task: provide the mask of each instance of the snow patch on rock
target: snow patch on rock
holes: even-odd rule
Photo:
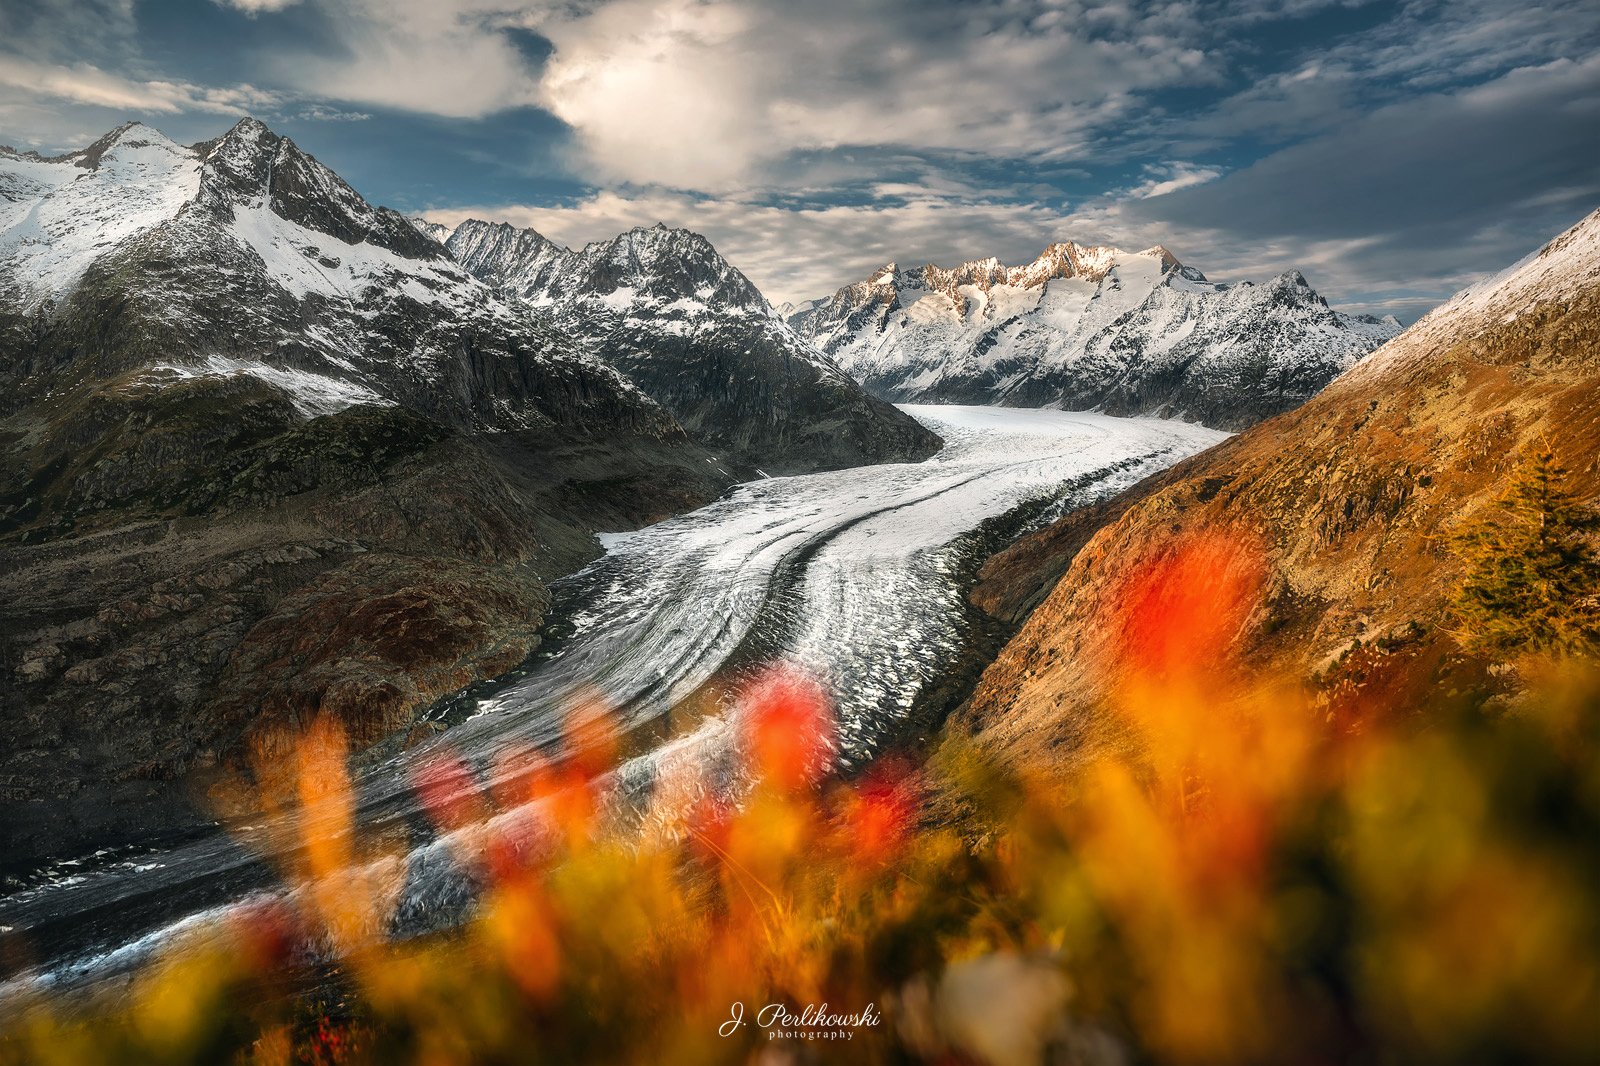
[[[157,384],[172,380],[250,375],[284,391],[298,411],[308,419],[334,414],[360,403],[394,407],[394,403],[362,384],[304,370],[276,367],[257,361],[212,355],[199,365],[157,363],[140,379],[142,383]]]

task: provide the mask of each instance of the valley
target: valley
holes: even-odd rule
[[[605,556],[555,586],[555,617],[569,630],[554,650],[448,709],[457,724],[409,750],[371,760],[358,778],[362,829],[375,834],[400,832],[412,840],[406,860],[390,874],[402,887],[394,932],[406,936],[461,920],[474,896],[470,878],[451,861],[448,847],[421,830],[413,771],[438,751],[456,752],[487,775],[508,750],[556,750],[568,711],[581,700],[600,700],[618,729],[635,735],[636,755],[617,769],[613,786],[621,804],[646,803],[662,758],[720,764],[735,733],[719,694],[747,671],[775,661],[790,662],[821,679],[839,706],[837,762],[842,766],[864,762],[907,714],[925,685],[939,678],[965,634],[958,560],[966,535],[1025,504],[1047,502],[1040,517],[1099,501],[1224,438],[1224,434],[1182,422],[991,408],[912,406],[903,409],[945,439],[945,448],[929,460],[759,480],[738,486],[710,505],[632,533],[607,535]],[[282,889],[254,843],[271,835],[254,814],[177,846],[73,860],[0,899],[0,923],[26,939],[43,972],[67,982],[101,980],[141,962],[179,927],[191,934]]]

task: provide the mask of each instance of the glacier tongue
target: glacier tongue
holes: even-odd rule
[[[1006,408],[914,405],[902,409],[942,435],[947,447],[922,463],[881,465],[748,482],[706,507],[638,531],[606,537],[607,555],[566,584],[584,606],[571,618],[575,634],[547,667],[481,702],[475,717],[455,729],[456,742],[477,749],[512,731],[546,740],[559,735],[558,692],[599,690],[630,726],[661,716],[721,671],[777,658],[800,663],[826,681],[838,702],[844,755],[857,759],[871,753],[959,643],[965,622],[957,576],[963,536],[1021,504],[1066,493],[1066,506],[1083,506],[1226,438],[1221,432],[1175,421]]]

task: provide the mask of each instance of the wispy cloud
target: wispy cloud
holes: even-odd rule
[[[279,106],[283,95],[244,84],[227,87],[202,86],[189,83],[157,79],[139,80],[113,74],[86,63],[63,65],[38,62],[0,53],[0,86],[44,97],[131,112],[164,113],[195,111],[237,114]]]
[[[302,0],[212,0],[220,6],[229,7],[253,15],[265,12],[275,12],[283,10],[300,2]]]
[[[1168,162],[1157,164],[1146,164],[1143,169],[1147,176],[1145,180],[1127,191],[1128,198],[1136,199],[1146,199],[1214,181],[1224,173],[1221,168],[1181,162]]]

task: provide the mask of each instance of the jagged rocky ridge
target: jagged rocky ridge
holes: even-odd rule
[[[1298,272],[1288,272],[1263,285],[1215,285],[1160,246],[1137,253],[1065,242],[1052,245],[1032,263],[1011,268],[990,257],[949,269],[931,265],[903,270],[893,263],[825,299],[783,308],[784,319],[876,395],[899,402],[958,402],[1103,410],[1115,414],[1154,414],[1188,418],[1221,428],[1239,428],[1302,403],[1350,365],[1400,331],[1397,321],[1334,312]]]
[[[533,648],[550,601],[545,582],[596,555],[595,529],[626,529],[709,501],[733,479],[657,402],[527,306],[498,296],[401,215],[369,204],[327,167],[252,119],[214,141],[185,147],[138,123],[120,127],[86,150],[57,158],[0,150],[0,597],[0,707],[8,742],[0,751],[0,871],[248,805],[249,763],[270,767],[290,733],[320,714],[337,717],[359,747],[406,731],[437,697],[517,664]]]
[[[547,313],[559,328],[581,339],[592,353],[615,367],[672,413],[692,436],[747,468],[776,473],[924,458],[939,447],[933,433],[888,404],[865,394],[854,381],[783,322],[755,286],[697,233],[664,227],[638,228],[572,252],[531,231],[471,219],[453,230],[445,245],[463,267],[510,298]]]
[[[1463,567],[1447,547],[1452,533],[1493,505],[1533,445],[1551,447],[1578,498],[1600,501],[1600,218],[1598,210],[1521,262],[1457,295],[1350,370],[1302,407],[1251,429],[1142,483],[1096,512],[1073,515],[1005,550],[987,563],[972,601],[999,618],[1027,621],[983,675],[960,724],[1011,757],[1068,770],[1085,752],[1123,742],[1099,702],[1121,679],[1106,672],[1118,637],[1116,596],[1129,575],[1185,537],[1222,538],[1264,555],[1263,603],[1233,639],[1244,666],[1313,684],[1333,716],[1359,705],[1362,693],[1466,689],[1486,666],[1463,652],[1451,635],[1445,607]]]

